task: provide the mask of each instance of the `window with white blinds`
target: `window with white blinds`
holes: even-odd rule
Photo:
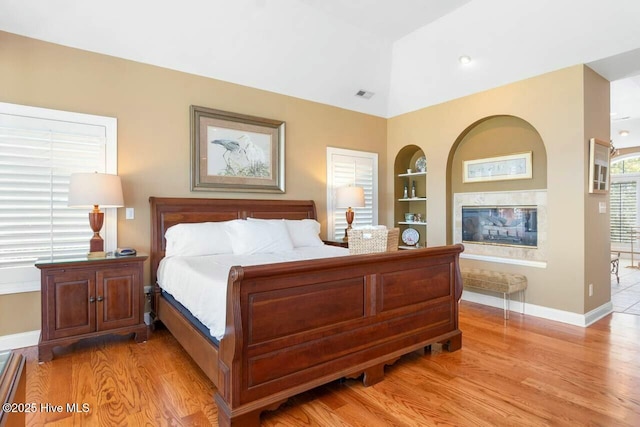
[[[327,206],[328,238],[332,240],[338,240],[343,238],[347,226],[345,214],[346,208],[335,208],[336,189],[345,186],[356,186],[364,188],[365,202],[365,207],[352,209],[355,211],[355,218],[352,227],[377,225],[378,190],[377,186],[378,178],[378,154],[374,153],[328,147],[327,152]]]
[[[33,265],[39,257],[87,255],[92,232],[89,225],[87,209],[67,208],[67,197],[70,174],[77,172],[96,172],[116,173],[116,119],[54,110],[0,103],[0,287],[0,293],[9,293],[8,289],[24,292],[23,284],[38,282],[38,271]],[[115,248],[116,224],[115,209],[106,209],[105,214],[105,226],[101,234],[107,248]]]
[[[611,240],[612,244],[630,244],[632,239],[632,230],[638,230],[638,192],[640,177],[636,176],[623,176],[614,178],[610,186],[610,214]],[[633,246],[638,245],[637,240]]]

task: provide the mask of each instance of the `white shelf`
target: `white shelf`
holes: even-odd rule
[[[398,201],[403,202],[420,201],[425,201],[428,199],[425,197],[416,197],[414,198],[402,198],[398,199]]]
[[[428,224],[425,222],[407,221],[401,221],[397,223],[403,225],[416,225],[425,226]]]
[[[420,176],[424,176],[428,173],[426,172],[413,172],[411,173],[404,173],[398,174],[398,177],[403,177]]]

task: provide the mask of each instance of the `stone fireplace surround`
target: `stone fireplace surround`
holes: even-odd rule
[[[462,206],[530,206],[534,205],[537,207],[538,223],[537,248],[533,248],[506,246],[465,242],[465,251],[461,254],[461,258],[475,259],[480,260],[545,268],[547,256],[547,190],[525,190],[523,191],[489,192],[469,193],[454,193],[454,224],[453,237],[454,243],[462,243]]]

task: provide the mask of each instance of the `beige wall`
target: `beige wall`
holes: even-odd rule
[[[0,296],[0,336],[7,335],[16,334],[40,329],[40,312],[41,308],[40,301],[40,292],[27,292]]]
[[[0,102],[5,102],[115,117],[118,121],[118,172],[122,179],[126,206],[135,208],[135,220],[124,220],[124,208],[118,211],[118,242],[120,246],[131,246],[148,253],[150,231],[148,196],[310,199],[316,200],[319,218],[326,233],[326,147],[331,146],[379,153],[379,177],[387,176],[386,143],[386,119],[229,83],[70,48],[0,32]],[[286,121],[286,194],[190,192],[190,171],[189,108],[191,104]],[[40,317],[39,292],[19,296],[0,296],[0,309],[9,303],[14,308],[10,326],[5,322],[0,323],[0,336],[35,329]],[[383,218],[386,211],[386,199],[381,197],[379,215]],[[379,182],[380,195],[387,194],[386,181]],[[148,262],[145,273],[145,284],[149,282]]]
[[[599,248],[597,254],[586,250],[587,238],[585,231],[587,222],[592,219],[591,205],[596,199],[587,201],[586,166],[587,140],[593,135],[608,135],[607,112],[600,113],[604,119],[592,122],[587,130],[585,107],[585,92],[590,104],[596,104],[609,96],[609,87],[584,66],[575,66],[392,118],[388,123],[388,155],[389,169],[393,164],[395,156],[404,145],[413,144],[420,146],[426,155],[428,167],[427,189],[428,199],[429,245],[447,244],[447,229],[451,226],[448,206],[452,183],[448,174],[452,165],[454,144],[476,123],[489,117],[507,115],[518,117],[531,125],[539,134],[545,146],[547,156],[548,226],[548,257],[546,269],[467,260],[462,260],[463,264],[526,274],[529,280],[526,303],[581,314],[610,300],[605,291],[610,286],[608,272],[608,257],[601,258],[604,248]],[[588,236],[588,242],[593,245],[602,245],[608,252],[608,239],[602,237],[609,232],[607,228],[597,231],[598,238]],[[586,279],[593,280],[597,292],[588,305],[585,302]],[[608,107],[608,100],[605,105],[598,105],[597,109],[605,111]],[[386,187],[391,188],[392,179],[389,175]],[[590,212],[586,212],[585,205],[590,204]],[[596,106],[590,106],[589,111],[596,110]],[[387,221],[393,217],[389,212]]]
[[[470,126],[488,117],[507,115],[518,117],[530,124],[539,134],[546,148],[549,215],[549,257],[546,269],[500,264],[500,270],[524,272],[529,278],[528,303],[576,313],[584,313],[609,301],[608,261],[601,256],[608,251],[608,226],[603,225],[608,215],[597,214],[597,203],[608,198],[587,194],[587,141],[592,135],[605,139],[608,134],[608,83],[584,66],[575,66],[396,117],[388,120],[238,85],[61,46],[0,32],[0,101],[49,108],[118,117],[119,173],[123,181],[126,204],[136,210],[135,220],[124,220],[124,209],[119,210],[119,244],[133,246],[144,252],[149,246],[148,196],[315,199],[322,224],[326,226],[325,149],[329,146],[379,152],[380,223],[393,223],[393,167],[395,156],[403,146],[414,144],[424,151],[428,161],[427,201],[429,246],[447,244],[449,177],[454,145]],[[286,121],[286,194],[228,193],[192,193],[189,189],[189,108],[192,104]],[[0,296],[0,308],[12,306],[10,320],[0,319],[0,336],[32,330],[39,324],[39,292]],[[594,283],[595,295],[587,298],[587,283]],[[487,266],[484,262],[464,260],[463,263]],[[147,265],[145,284],[150,279]]]
[[[611,299],[610,252],[610,231],[609,198],[608,194],[589,194],[589,181],[588,177],[589,169],[585,168],[584,174],[586,195],[584,208],[585,212],[585,247],[584,256],[586,261],[585,266],[585,281],[586,285],[583,294],[585,313],[593,310]],[[609,82],[589,68],[584,66],[584,121],[585,137],[587,141],[593,137],[601,140],[608,141],[610,136],[610,105]],[[607,207],[607,213],[600,213],[599,208],[599,203],[605,203]],[[586,165],[589,160],[589,147],[587,143],[584,155]],[[589,298],[588,291],[588,284],[593,284],[593,296]]]

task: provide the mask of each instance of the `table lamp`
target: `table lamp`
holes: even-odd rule
[[[105,257],[104,242],[99,233],[103,225],[104,219],[104,213],[100,211],[99,207],[107,208],[110,207],[121,207],[124,205],[121,181],[119,176],[115,175],[100,173],[77,173],[71,174],[69,187],[68,202],[68,207],[88,208],[93,207],[93,209],[89,214],[89,223],[94,234],[90,241],[90,253],[87,255],[91,258]]]
[[[348,241],[348,233],[352,226],[353,220],[354,222],[355,212],[351,209],[354,207],[365,207],[364,189],[362,187],[350,186],[336,188],[336,207],[341,208],[347,208],[346,215],[346,219],[348,226],[345,233],[344,241]]]

